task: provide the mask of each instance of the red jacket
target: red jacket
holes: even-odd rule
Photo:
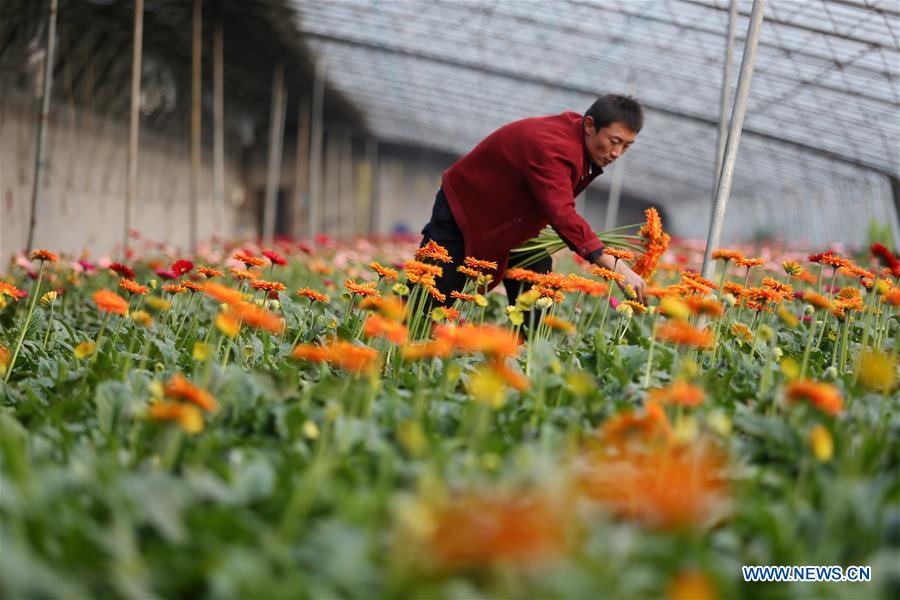
[[[536,235],[549,223],[572,250],[587,259],[604,247],[589,225],[575,210],[575,199],[602,170],[590,161],[585,146],[581,115],[573,111],[557,115],[529,118],[511,123],[495,131],[443,173],[442,187],[453,215],[464,237],[466,256],[499,262],[495,285],[503,276],[510,251]]]

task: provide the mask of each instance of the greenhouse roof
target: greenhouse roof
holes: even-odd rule
[[[570,110],[582,112],[603,92],[627,92],[639,98],[647,109],[645,127],[627,158],[626,190],[662,202],[707,198],[711,195],[729,8],[728,0],[477,1],[439,0],[416,1],[356,0],[333,2],[295,0],[302,30],[314,52],[325,58],[328,80],[364,112],[369,127],[379,138],[463,153],[496,128],[515,119]],[[854,184],[876,173],[896,178],[900,167],[900,11],[895,0],[770,0],[766,8],[732,195],[770,199],[801,191],[806,194],[845,189],[851,196]],[[732,87],[736,87],[751,2],[740,1]]]

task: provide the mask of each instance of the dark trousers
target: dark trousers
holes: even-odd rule
[[[452,263],[442,264],[443,276],[437,280],[437,288],[446,297],[445,306],[451,306],[454,300],[450,296],[451,291],[462,291],[468,277],[457,271],[457,267],[463,264],[465,253],[463,236],[456,223],[442,189],[438,189],[430,222],[422,229],[423,239],[420,246],[424,246],[430,239],[445,247],[453,259]],[[503,283],[506,290],[510,305],[514,305],[518,295],[531,287],[529,283],[504,278]],[[549,273],[552,269],[552,258],[548,255],[530,266],[530,270],[541,273]],[[512,257],[507,267],[517,267],[516,258]]]

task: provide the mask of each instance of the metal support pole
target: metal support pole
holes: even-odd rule
[[[625,157],[623,156],[617,160],[613,167],[612,179],[607,206],[604,229],[608,230],[615,227],[618,219],[618,212],[620,203],[621,191],[623,186],[625,165],[624,163]]]
[[[319,56],[316,61],[312,103],[312,114],[310,152],[308,213],[307,228],[307,236],[311,237],[321,229],[319,209],[322,200],[321,181],[322,175],[321,171],[323,131],[323,112],[326,64],[324,58]]]
[[[127,191],[124,220],[123,241],[123,257],[127,259],[129,248],[129,236],[132,219],[132,212],[137,193],[140,110],[142,55],[143,7],[143,0],[135,0],[134,31],[134,46],[133,50],[131,92],[130,119],[130,129],[128,153]]]
[[[725,59],[721,91],[721,106],[717,138],[716,164],[714,173],[713,200],[717,191],[719,178],[724,157],[728,126],[731,109],[731,81],[733,66],[733,57],[736,35],[737,9],[737,0],[731,0],[725,52]]]
[[[367,139],[365,150],[366,162],[368,166],[369,178],[369,213],[366,233],[371,236],[378,231],[378,224],[379,195],[378,188],[379,183],[378,170],[379,166],[378,161],[378,140],[372,136]]]
[[[285,105],[284,64],[279,62],[274,69],[273,78],[270,117],[270,125],[267,178],[266,182],[263,221],[263,229],[262,236],[265,244],[271,245],[274,240],[274,236],[276,213],[276,206],[281,170],[282,143],[284,127]]]
[[[297,118],[298,122],[296,140],[294,178],[294,188],[292,201],[291,234],[295,238],[300,236],[301,210],[308,195],[309,140],[310,128],[310,106],[307,98],[303,98],[299,103]],[[303,217],[308,220],[308,213]]]
[[[198,215],[201,151],[201,73],[202,65],[201,61],[202,45],[202,11],[201,0],[194,0],[193,19],[192,70],[191,146],[191,192],[189,212],[189,244],[191,253],[196,254],[197,250],[198,226]]]
[[[222,237],[222,220],[224,216],[225,196],[224,165],[224,33],[221,14],[217,18],[213,43],[213,84],[214,88],[213,101],[213,145],[213,229],[216,236]]]
[[[35,166],[29,227],[25,251],[29,254],[33,246],[36,223],[36,217],[41,195],[41,178],[44,168],[47,131],[47,126],[49,115],[54,59],[58,0],[51,0],[48,16],[48,28],[47,47],[44,66],[41,110],[39,118]]]
[[[356,198],[354,180],[352,135],[348,131],[341,135],[340,148],[339,152],[340,156],[338,175],[339,179],[340,206],[342,207],[339,233],[342,238],[349,239],[355,235],[357,216]]]
[[[739,144],[749,96],[760,31],[764,16],[766,0],[754,0],[741,65],[734,107],[729,130],[721,173],[719,177],[712,218],[710,224],[707,245],[705,250],[702,270],[703,276],[708,278],[712,276],[713,266],[711,259],[712,252],[719,245],[724,217],[731,188]]]

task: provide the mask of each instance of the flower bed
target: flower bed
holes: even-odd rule
[[[280,245],[276,251],[247,246],[185,259],[152,252],[124,263],[67,262],[44,250],[20,260],[0,286],[0,420],[3,595],[8,597],[291,596],[541,597],[890,596],[900,580],[900,411],[897,371],[900,290],[896,263],[882,270],[869,255],[852,260],[829,253],[806,257],[768,249],[766,261],[721,249],[715,281],[695,274],[700,254],[677,242],[667,252],[650,238],[641,257],[622,250],[616,258],[636,261],[653,280],[645,307],[617,289],[615,273],[572,263],[547,276],[518,269],[508,274],[536,285],[509,308],[503,295],[484,291],[494,265],[474,258],[465,264],[470,283],[444,307],[428,309],[443,254],[437,245],[418,251],[408,245]],[[872,583],[744,584],[741,565],[872,565]]]

